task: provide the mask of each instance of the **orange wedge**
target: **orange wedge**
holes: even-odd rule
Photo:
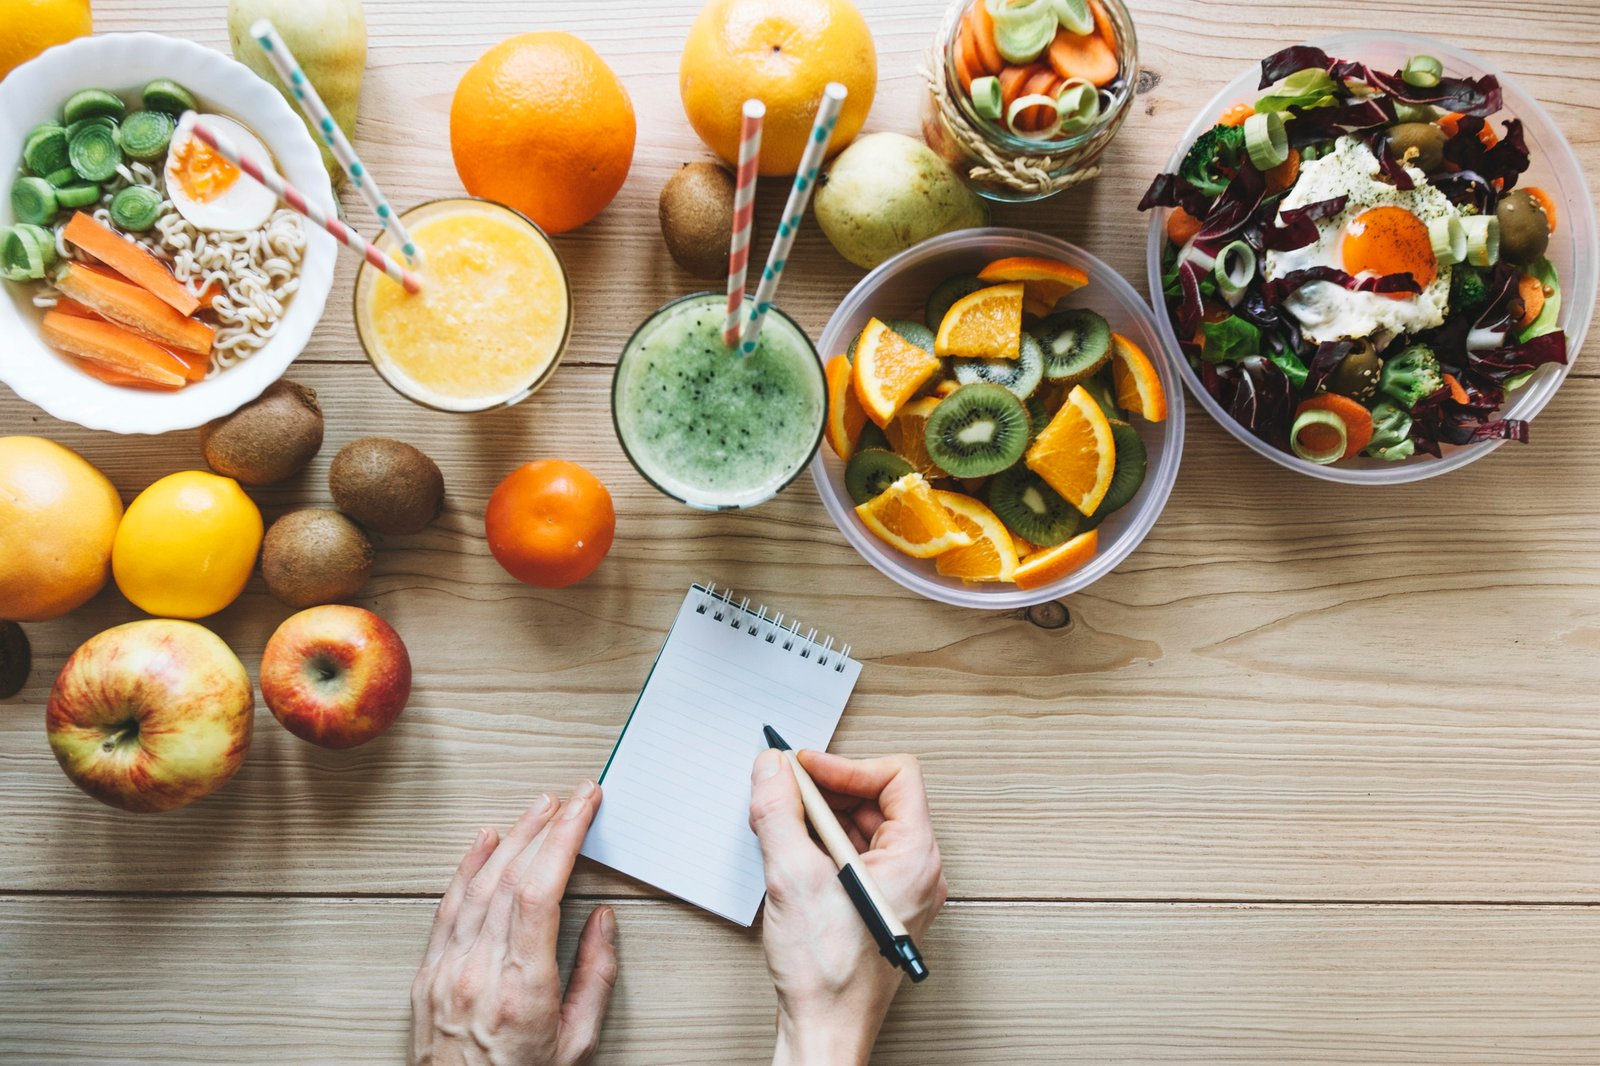
[[[972,543],[972,537],[957,526],[952,515],[934,496],[934,491],[923,476],[914,472],[901,478],[878,496],[855,509],[863,524],[878,537],[904,554],[916,558],[933,558],[953,549],[967,547]]]
[[[1098,404],[1082,386],[1074,386],[1061,408],[1025,453],[1026,465],[1041,476],[1052,488],[1086,515],[1092,514],[1109,490],[1115,467],[1115,448],[1110,424]]]
[[[1117,402],[1123,409],[1139,413],[1148,421],[1159,422],[1167,417],[1167,400],[1156,369],[1146,354],[1128,338],[1117,334],[1112,334],[1112,373]]]
[[[880,427],[886,426],[897,412],[942,365],[938,358],[906,340],[877,318],[872,318],[862,332],[857,346],[852,375],[853,389],[866,414]]]
[[[883,428],[892,450],[910,463],[914,470],[930,478],[948,476],[932,460],[926,445],[926,426],[931,413],[940,401],[940,397],[931,396],[914,400],[904,406],[890,423]]]
[[[939,325],[935,341],[935,355],[942,356],[1017,359],[1019,352],[1024,285],[1020,282],[1011,282],[978,290],[960,299],[947,311]]]
[[[1033,314],[1042,315],[1050,313],[1058,301],[1069,293],[1085,286],[1089,279],[1084,271],[1063,262],[1040,257],[1010,257],[991,262],[978,273],[979,280],[995,283],[1021,281],[1024,285],[1026,308]]]
[[[828,415],[825,435],[830,445],[841,460],[849,462],[866,421],[866,414],[852,388],[852,368],[847,356],[839,355],[830,360],[825,368],[828,399]]]
[[[1016,568],[1012,579],[1019,588],[1030,589],[1052,583],[1084,565],[1097,552],[1097,529],[1090,529],[1055,547],[1028,555]]]
[[[935,566],[939,574],[969,581],[1011,581],[1019,561],[1011,535],[1000,519],[986,506],[966,494],[934,490],[934,498],[949,511],[957,527],[972,538],[972,545],[945,552],[938,557]]]

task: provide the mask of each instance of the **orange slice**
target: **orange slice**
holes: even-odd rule
[[[877,497],[855,509],[863,524],[878,537],[904,554],[916,558],[933,558],[953,549],[967,547],[972,543],[971,535],[958,528],[952,515],[934,496],[934,491],[922,475],[914,472],[899,479]]]
[[[839,355],[830,360],[825,368],[828,399],[828,416],[825,434],[829,444],[841,460],[849,462],[866,421],[866,413],[852,387],[852,368],[847,356]]]
[[[1110,424],[1098,404],[1082,386],[1074,386],[1061,408],[1029,448],[1025,456],[1026,465],[1036,472],[1058,493],[1086,515],[1094,513],[1110,486],[1115,466],[1115,448]]]
[[[1112,334],[1112,376],[1117,402],[1123,409],[1139,413],[1150,422],[1161,422],[1168,414],[1166,397],[1155,366],[1144,352],[1128,338],[1117,334]]]
[[[969,581],[1011,581],[1019,561],[1011,535],[997,515],[983,504],[965,494],[934,490],[934,498],[949,511],[957,527],[972,538],[973,543],[969,546],[948,551],[938,556],[935,566],[939,574]]]
[[[929,417],[940,401],[938,396],[917,399],[906,404],[889,424],[883,428],[892,450],[910,463],[913,469],[927,477],[946,477],[945,473],[931,458],[926,445],[926,427]]]
[[[938,398],[942,398],[946,397],[955,391],[960,387],[960,382],[952,379],[945,379],[937,383],[933,390],[933,395]]]
[[[935,341],[935,355],[942,356],[1017,359],[1019,352],[1024,285],[1020,282],[1012,282],[978,290],[960,299],[947,311],[939,325]]]
[[[1022,281],[1029,312],[1041,315],[1049,313],[1064,296],[1088,284],[1088,275],[1080,269],[1059,261],[1040,257],[1010,257],[991,262],[978,273],[979,280],[996,283]]]
[[[867,415],[880,427],[886,426],[897,412],[942,365],[938,358],[906,340],[877,318],[872,318],[862,332],[857,347],[852,376],[853,388]]]
[[[1052,583],[1084,565],[1097,552],[1097,529],[1090,529],[1055,547],[1029,555],[1016,567],[1012,579],[1019,588],[1030,589]]]

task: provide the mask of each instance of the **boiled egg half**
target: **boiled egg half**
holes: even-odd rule
[[[193,123],[198,120],[242,154],[270,166],[271,157],[263,143],[253,133],[239,123],[216,114],[186,114],[174,134],[168,152],[164,172],[167,195],[176,210],[187,221],[203,231],[252,231],[263,227],[277,206],[277,195],[247,175],[193,134]]]

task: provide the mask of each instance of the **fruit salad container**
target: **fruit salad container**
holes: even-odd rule
[[[1166,418],[1158,423],[1130,417],[1148,452],[1147,475],[1130,502],[1104,519],[1098,530],[1098,550],[1084,565],[1051,583],[1026,590],[1003,582],[970,583],[937,573],[934,560],[907,557],[877,537],[859,518],[845,482],[845,465],[832,450],[824,446],[812,462],[812,478],[831,519],[861,556],[893,581],[926,598],[958,606],[991,609],[1019,609],[1078,592],[1118,567],[1137,547],[1160,517],[1177,475],[1184,437],[1184,412],[1174,360],[1147,305],[1132,286],[1103,261],[1067,241],[1014,229],[984,228],[953,232],[925,241],[876,267],[847,294],[824,328],[818,348],[824,358],[844,353],[870,319],[919,318],[931,291],[952,275],[975,272],[998,258],[1037,257],[1060,261],[1085,272],[1089,283],[1061,301],[1061,309],[1090,308],[1106,318],[1112,330],[1137,344],[1148,356],[1168,400]]]

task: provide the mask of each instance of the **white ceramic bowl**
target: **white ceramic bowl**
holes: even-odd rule
[[[1102,314],[1114,329],[1141,347],[1153,361],[1170,402],[1167,420],[1154,424],[1134,415],[1130,423],[1139,431],[1149,453],[1147,477],[1133,500],[1101,523],[1098,553],[1082,568],[1049,585],[1025,591],[1007,583],[967,583],[937,574],[933,561],[909,558],[882,542],[859,521],[844,483],[844,465],[828,446],[820,449],[812,465],[813,479],[829,515],[853,547],[879,571],[911,591],[942,603],[988,609],[1013,609],[1050,601],[1083,589],[1111,571],[1134,550],[1157,521],[1175,482],[1184,438],[1184,412],[1173,360],[1148,306],[1132,286],[1104,262],[1064,240],[1016,229],[984,228],[953,232],[927,240],[876,267],[848,293],[823,330],[819,350],[824,359],[843,352],[870,317],[921,319],[926,298],[935,286],[953,274],[975,271],[994,259],[1011,256],[1039,256],[1060,260],[1086,271],[1090,283],[1066,299],[1064,307],[1088,307]]]
[[[108,88],[131,99],[150,79],[170,77],[194,92],[204,110],[233,117],[254,131],[274,155],[281,173],[313,200],[334,211],[333,193],[318,150],[302,122],[275,89],[234,59],[188,41],[150,33],[125,33],[83,38],[52,48],[11,72],[0,84],[0,179],[7,190],[18,171],[24,135],[38,123],[57,118],[62,104],[73,92],[86,87]],[[336,244],[331,236],[307,224],[308,241],[299,282],[277,334],[256,353],[230,369],[172,393],[109,386],[80,371],[38,339],[39,312],[30,302],[31,287],[0,283],[0,381],[53,416],[97,430],[151,434],[190,428],[235,411],[280,377],[305,346],[319,318],[332,283]],[[8,196],[0,201],[0,223],[13,223]]]
[[[1334,57],[1359,61],[1384,70],[1399,70],[1410,55],[1425,54],[1439,58],[1447,75],[1479,77],[1494,74],[1504,91],[1504,108],[1490,120],[1496,127],[1507,118],[1521,118],[1532,162],[1520,184],[1541,186],[1557,201],[1558,223],[1546,254],[1559,273],[1563,302],[1558,321],[1568,340],[1568,365],[1544,365],[1502,406],[1501,417],[1530,420],[1549,402],[1580,353],[1595,306],[1600,255],[1594,210],[1581,165],[1564,135],[1541,105],[1507,75],[1483,59],[1430,36],[1361,30],[1308,41]],[[1170,341],[1180,373],[1197,402],[1225,429],[1253,451],[1285,467],[1327,481],[1357,484],[1400,484],[1438,476],[1478,460],[1505,442],[1494,440],[1459,446],[1444,445],[1442,458],[1419,455],[1398,463],[1362,457],[1329,465],[1314,464],[1262,441],[1232,418],[1207,391],[1176,345],[1176,334],[1161,289],[1161,258],[1167,209],[1152,211],[1148,240],[1149,285],[1163,337]],[[1237,101],[1253,101],[1259,94],[1259,64],[1238,75],[1201,110],[1180,140],[1163,170],[1175,171],[1191,143]],[[1537,448],[1537,427],[1528,446]]]

